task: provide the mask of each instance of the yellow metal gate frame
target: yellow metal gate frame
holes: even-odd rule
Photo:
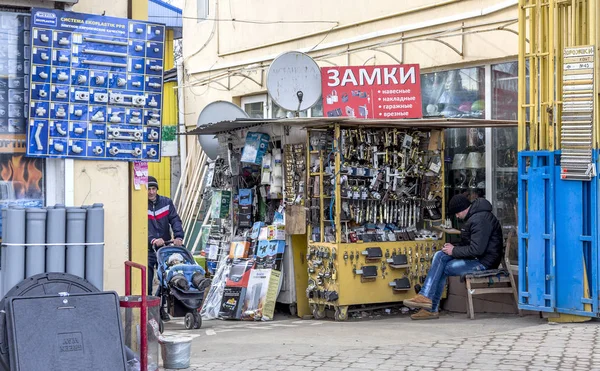
[[[577,46],[596,45],[598,34],[597,20],[600,18],[598,0],[519,0],[519,151],[560,150],[562,104],[563,54],[564,48]],[[594,123],[598,120],[598,88],[594,86]],[[599,126],[594,124],[593,141],[594,147],[598,149]],[[597,69],[594,74],[598,77]]]

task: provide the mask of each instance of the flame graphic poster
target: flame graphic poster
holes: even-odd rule
[[[43,159],[31,158],[27,158],[22,155],[0,154],[0,209],[10,206],[31,207],[43,207],[44,203],[44,183],[43,174],[44,164]],[[0,228],[2,222],[0,218]]]

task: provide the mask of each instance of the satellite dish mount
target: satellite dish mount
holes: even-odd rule
[[[267,75],[267,89],[271,98],[277,105],[286,110],[294,112],[295,117],[299,117],[300,112],[312,108],[321,98],[321,73],[318,64],[309,56],[301,52],[292,51],[283,54],[277,57],[270,65]]]

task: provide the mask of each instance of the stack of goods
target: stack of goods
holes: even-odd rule
[[[220,317],[225,319],[260,320],[273,320],[275,302],[279,292],[281,281],[281,272],[284,252],[286,247],[284,226],[280,225],[273,225],[267,226],[258,221],[253,228],[254,232],[249,240],[232,241],[229,256],[229,274],[227,278],[221,304]]]

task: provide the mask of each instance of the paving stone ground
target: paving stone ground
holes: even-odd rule
[[[296,351],[282,348],[282,352],[275,356],[259,357],[244,353],[244,341],[253,341],[251,332],[237,338],[238,344],[231,344],[231,357],[225,357],[221,360],[202,363],[201,358],[195,356],[189,370],[364,370],[486,370],[529,370],[600,370],[600,352],[593,351],[600,348],[600,327],[598,322],[590,322],[583,324],[566,324],[554,325],[542,324],[514,329],[504,332],[495,330],[491,333],[467,337],[465,326],[472,326],[470,322],[458,321],[455,334],[442,339],[411,341],[403,345],[386,345],[386,339],[381,339],[381,345],[371,346],[341,346],[332,350],[315,348]],[[274,347],[278,346],[277,330],[272,333]],[[210,337],[196,339],[200,341],[210,341]],[[431,321],[422,326],[432,326]],[[481,326],[485,326],[485,322],[480,322]]]

